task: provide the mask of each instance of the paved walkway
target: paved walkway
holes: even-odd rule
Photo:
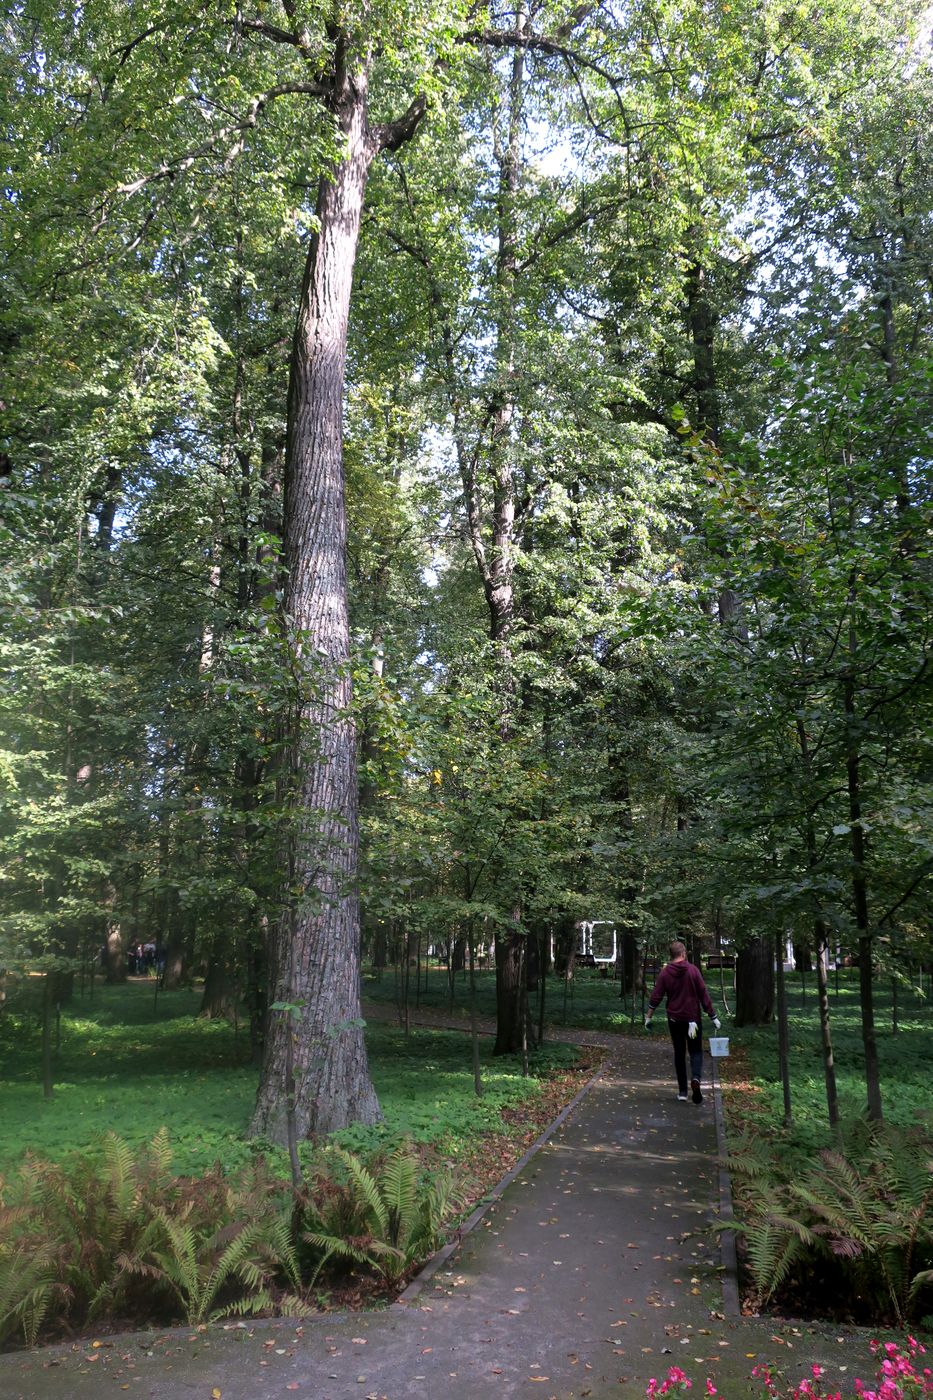
[[[162,1332],[0,1358],[1,1400],[88,1400],[127,1394],[143,1400],[285,1400],[293,1394],[306,1400],[485,1400],[489,1396],[563,1400],[642,1395],[648,1378],[679,1364],[696,1380],[713,1375],[727,1400],[752,1394],[744,1380],[755,1361],[778,1356],[795,1364],[818,1358],[838,1364],[843,1348],[833,1339],[771,1339],[773,1329],[740,1319],[723,1319],[718,1247],[709,1227],[719,1201],[713,1106],[678,1102],[672,1085],[669,1043],[659,1035],[654,1039],[606,1037],[615,1051],[589,1092],[415,1300],[376,1313],[218,1327],[205,1332]]]

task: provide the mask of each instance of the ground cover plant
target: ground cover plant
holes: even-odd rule
[[[228,1021],[198,1018],[199,992],[184,989],[155,997],[151,983],[134,982],[122,987],[104,987],[62,1009],[61,1046],[55,1061],[55,1093],[51,1102],[43,1102],[37,1079],[38,1027],[13,1016],[0,1017],[3,1056],[0,1101],[4,1130],[0,1144],[0,1170],[7,1170],[28,1151],[53,1160],[69,1149],[90,1145],[104,1132],[111,1129],[133,1146],[149,1141],[164,1125],[170,1130],[176,1171],[193,1174],[218,1162],[228,1171],[249,1164],[260,1151],[281,1171],[287,1170],[284,1150],[243,1137],[255,1096],[257,1072],[249,1062],[249,1046]],[[395,1026],[374,1023],[366,1028],[371,1067],[386,1120],[382,1125],[346,1129],[338,1138],[344,1146],[363,1151],[389,1147],[406,1137],[458,1157],[478,1134],[506,1132],[500,1110],[528,1103],[530,1109],[541,1096],[547,1075],[569,1069],[577,1059],[574,1048],[555,1044],[533,1058],[532,1077],[525,1080],[514,1057],[492,1059],[489,1045],[482,1045],[484,1096],[474,1094],[468,1042],[462,1034],[414,1030],[407,1039]]]
[[[830,1004],[837,1084],[843,1115],[835,1131],[828,1124],[814,990],[798,985],[788,996],[789,1055],[792,1120],[784,1123],[776,1026],[732,1030],[733,1054],[725,1064],[725,1093],[737,1211],[746,1229],[741,1241],[748,1309],[778,1308],[796,1315],[825,1316],[864,1322],[930,1321],[933,1302],[929,1271],[933,1261],[933,1118],[926,1069],[933,1026],[928,1002],[899,988],[897,1031],[892,1026],[893,998],[889,988],[878,995],[878,1052],[886,1117],[884,1124],[867,1123],[861,1112],[864,1102],[858,987],[854,973],[841,971],[831,982]]]
[[[620,998],[620,984],[610,976],[602,976],[598,969],[576,968],[574,976],[567,984],[561,975],[549,974],[546,980],[545,1025],[617,1032],[632,1028],[633,1023],[631,996]],[[422,970],[418,989],[413,970],[409,979],[408,1000],[412,1015],[420,1009],[452,1015],[467,1020],[470,1008],[470,987],[467,973],[456,973],[451,984],[445,965],[432,965]],[[391,967],[379,973],[368,973],[363,980],[363,998],[384,1005],[401,1006],[404,1001],[403,974]],[[483,970],[475,973],[477,1015],[486,1018],[496,1018],[496,981],[494,972]],[[636,992],[636,1014],[634,1024],[640,1024],[641,996]],[[537,994],[532,994],[532,1017],[537,1018]]]
[[[825,1088],[819,1030],[815,977],[808,974],[806,990],[802,990],[800,974],[788,974],[787,1002],[793,1121],[787,1130],[782,1128],[783,1108],[779,1068],[777,1024],[730,1029],[732,1056],[724,1067],[727,1086],[727,1112],[730,1102],[737,1104],[736,1120],[761,1119],[781,1134],[783,1152],[799,1152],[802,1161],[833,1141],[827,1122]],[[927,1064],[933,1040],[933,1005],[910,987],[897,988],[897,1031],[893,1030],[894,1003],[891,986],[880,984],[875,991],[878,1053],[886,1121],[905,1127],[925,1122],[933,1127],[933,1113]],[[864,1109],[864,1054],[861,1033],[858,973],[847,968],[830,974],[829,1001],[836,1077],[842,1117],[857,1118]]]
[[[483,1046],[483,1096],[475,1095],[468,1040],[460,1033],[402,1030],[378,1023],[366,1029],[370,1056],[386,1122],[338,1132],[329,1145],[301,1144],[304,1184],[296,1196],[290,1188],[287,1156],[280,1147],[242,1138],[255,1091],[256,1069],[243,1061],[246,1047],[233,1024],[198,1018],[199,993],[185,989],[155,997],[152,983],[99,989],[63,1010],[53,1100],[44,1103],[36,1077],[36,1027],[9,1013],[0,1022],[5,1054],[0,1093],[5,1129],[0,1162],[0,1341],[30,1340],[113,1320],[202,1322],[233,1312],[310,1310],[332,1295],[342,1303],[370,1300],[396,1288],[439,1241],[442,1229],[492,1184],[576,1089],[585,1063],[571,1046],[554,1046],[537,1056],[528,1079],[514,1059],[493,1061]]]
[[[32,1346],[43,1335],[107,1325],[181,1321],[193,1326],[258,1312],[307,1314],[320,1304],[319,1279],[342,1286],[341,1301],[348,1298],[347,1279],[378,1281],[382,1292],[395,1289],[440,1242],[460,1197],[451,1171],[426,1170],[411,1145],[365,1161],[342,1148],[318,1147],[305,1185],[297,1192],[262,1159],[227,1175],[219,1166],[192,1177],[175,1174],[169,1135],[162,1129],[151,1142],[135,1151],[111,1132],[92,1149],[68,1153],[56,1164],[28,1156],[19,1171],[0,1181],[0,1345],[21,1340]]]

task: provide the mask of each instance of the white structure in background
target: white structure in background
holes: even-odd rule
[[[609,921],[582,921],[578,926],[578,935],[577,956],[592,956],[597,965],[614,965],[617,960],[617,935],[615,923]],[[610,931],[603,934],[593,934],[598,928]]]
[[[592,959],[596,965],[614,966],[617,960],[617,939],[616,926],[612,921],[594,920],[584,920],[576,924],[577,939],[575,950],[575,958]],[[556,938],[552,931],[550,939],[550,954],[552,965],[556,959]],[[610,934],[593,932],[598,929],[610,930]]]
[[[823,950],[821,955],[827,971],[833,970],[844,966],[844,960],[841,945],[837,942],[834,956],[830,956],[828,944]],[[796,965],[792,934],[787,933],[786,937],[784,971],[795,971]]]

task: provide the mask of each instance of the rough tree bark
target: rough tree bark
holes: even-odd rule
[[[843,699],[846,727],[846,760],[851,862],[851,882],[855,921],[858,939],[861,1022],[864,1053],[868,1118],[878,1121],[883,1117],[873,997],[873,939],[869,916],[865,834],[862,821],[861,774],[861,758],[858,717],[856,711],[854,670],[857,641],[853,625],[849,635],[850,665],[843,676]]]
[[[768,1024],[773,1020],[774,999],[773,943],[768,935],[750,939],[739,949],[736,961],[736,1003],[735,1024],[739,1026]]]
[[[239,989],[236,977],[222,951],[209,958],[204,984],[199,1014],[202,1018],[209,1019],[233,1018],[239,1001]]]
[[[839,1122],[838,1092],[836,1082],[827,981],[827,928],[823,917],[818,914],[814,921],[814,943],[815,947],[821,1043],[824,1067],[824,1077],[829,1123],[835,1131]],[[808,867],[812,872],[818,865],[817,841],[812,807],[807,811],[805,836],[807,851]],[[798,715],[796,723],[802,765],[809,783],[812,773],[812,760],[807,731],[802,717]]]
[[[496,934],[495,945],[497,1030],[493,1053],[497,1055],[521,1053],[523,1040],[522,996],[523,982],[526,972],[523,954],[524,935]]]
[[[290,372],[285,478],[285,607],[292,633],[298,700],[292,737],[291,760],[295,819],[289,856],[289,901],[269,946],[271,1002],[298,1006],[297,1015],[270,1012],[265,1038],[262,1073],[250,1131],[285,1145],[288,1139],[286,1080],[294,1074],[294,1128],[300,1138],[381,1117],[369,1072],[359,1012],[360,928],[356,878],[358,847],[357,741],[351,706],[345,548],[346,534],[342,446],[344,378],[352,279],[368,171],[379,150],[396,148],[413,135],[425,107],[417,100],[396,123],[373,127],[368,120],[368,58],[353,61],[347,36],[336,32],[328,103],[346,143],[339,164],[320,182],[317,205],[318,227],[309,249],[301,291]]]

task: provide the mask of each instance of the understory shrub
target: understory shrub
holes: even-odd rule
[[[372,1268],[392,1287],[440,1244],[442,1223],[458,1203],[452,1175],[445,1169],[424,1177],[415,1153],[405,1147],[367,1167],[360,1157],[338,1146],[327,1151],[303,1201],[304,1240],[321,1253],[313,1278],[333,1259]]]
[[[823,1150],[809,1168],[792,1177],[764,1139],[745,1138],[730,1162],[738,1198],[738,1224],[745,1243],[745,1259],[763,1305],[778,1297],[840,1303],[859,1320],[900,1325],[925,1313],[933,1279],[933,1141],[922,1131],[909,1132],[886,1125],[862,1122],[848,1130],[845,1149]]]
[[[348,1262],[370,1270],[392,1286],[438,1245],[443,1218],[454,1205],[454,1187],[448,1172],[425,1178],[410,1148],[369,1164],[343,1149],[324,1149],[318,1157],[310,1186],[298,1196],[260,1160],[230,1179],[217,1167],[196,1178],[173,1175],[168,1135],[163,1129],[150,1144],[134,1153],[117,1135],[107,1134],[95,1151],[73,1153],[57,1164],[29,1158],[14,1179],[0,1179],[0,1345],[19,1337],[31,1346],[43,1331],[79,1330],[98,1319],[203,1322],[267,1310],[292,1314],[311,1311],[310,1286],[331,1264]]]

